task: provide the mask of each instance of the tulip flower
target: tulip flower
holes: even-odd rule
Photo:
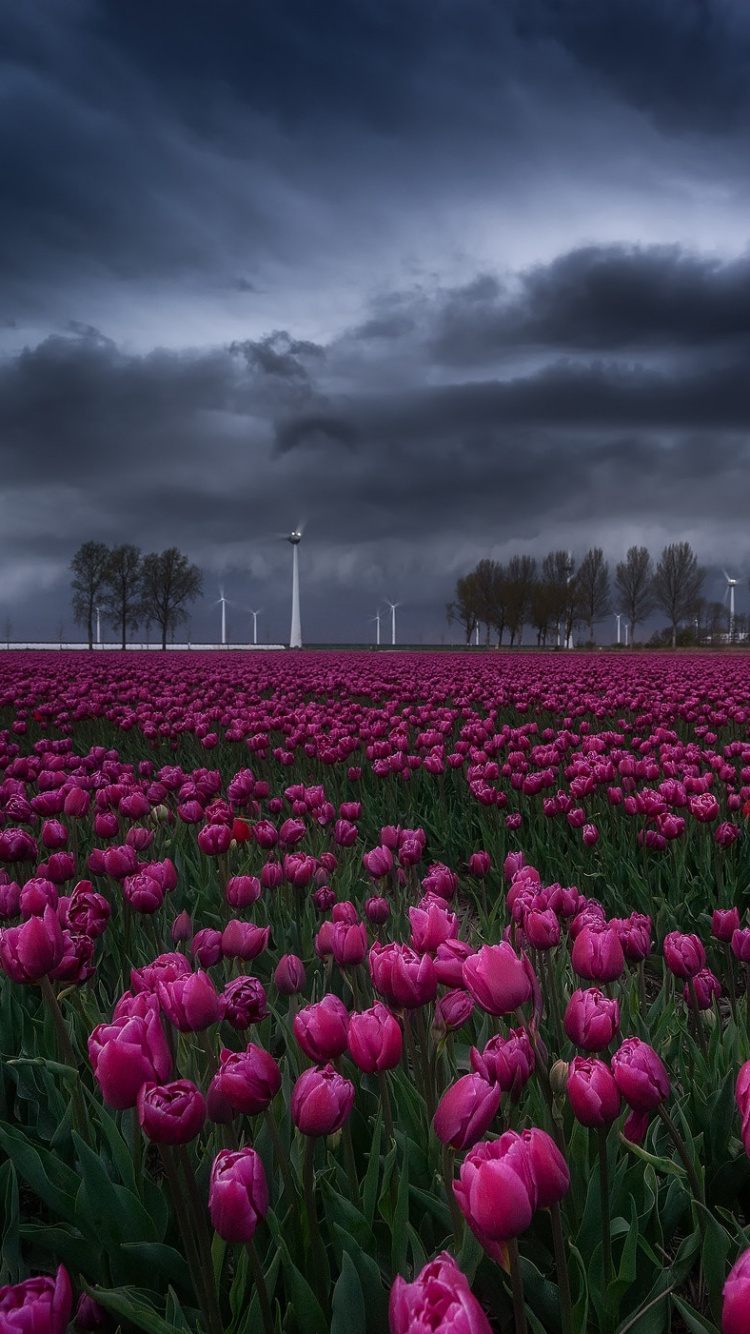
[[[611,928],[599,931],[586,926],[576,938],[571,957],[572,968],[577,975],[588,980],[603,982],[613,981],[620,977],[625,967],[623,949],[616,931]]]
[[[498,1084],[491,1084],[476,1072],[461,1077],[445,1092],[440,1100],[433,1119],[435,1133],[442,1143],[456,1150],[470,1149],[480,1140],[489,1128],[498,1110],[501,1098],[501,1090]]]
[[[232,919],[227,924],[222,934],[221,941],[222,954],[226,958],[239,958],[245,961],[249,961],[257,957],[264,952],[268,945],[270,937],[270,927],[261,928],[253,924],[236,919]]]
[[[497,945],[483,945],[478,952],[464,961],[462,973],[464,984],[478,1005],[488,1013],[499,1016],[511,1013],[530,999],[532,994],[532,984],[526,967],[508,942],[502,942]]]
[[[723,1288],[722,1327],[722,1334],[746,1334],[750,1326],[750,1249],[743,1252],[730,1271]]]
[[[216,987],[206,972],[200,971],[178,977],[171,982],[157,981],[156,991],[162,1009],[168,1020],[181,1032],[200,1032],[219,1020],[220,1006]]]
[[[268,1013],[266,990],[257,978],[243,975],[228,982],[219,998],[219,1015],[222,1020],[226,1020],[234,1028],[241,1031],[252,1025],[261,1023]]]
[[[598,1052],[604,1050],[612,1041],[619,1030],[620,1020],[620,1010],[619,1001],[615,998],[609,998],[598,989],[593,987],[588,989],[575,991],[570,998],[564,1017],[564,1028],[569,1039],[578,1047],[589,1052]]]
[[[467,1279],[449,1253],[444,1251],[422,1269],[413,1282],[409,1283],[399,1275],[394,1281],[389,1300],[389,1334],[411,1334],[415,1331],[442,1331],[446,1334],[491,1334],[490,1324],[479,1303],[471,1292]]]
[[[383,946],[376,940],[370,949],[369,964],[373,986],[394,1009],[415,1009],[434,1000],[437,993],[437,976],[434,963],[429,955],[420,955],[408,946],[392,942]]]
[[[343,1002],[332,993],[327,993],[320,1002],[306,1006],[294,1015],[293,1028],[295,1037],[306,1056],[311,1060],[321,1064],[335,1059],[346,1051],[348,1045],[349,1013]]]
[[[249,1044],[244,1052],[232,1052],[226,1049],[221,1052],[220,1067],[215,1078],[216,1088],[234,1111],[254,1116],[267,1108],[281,1087],[281,1072],[276,1062],[268,1052],[253,1044]]]
[[[529,1036],[523,1028],[510,1030],[509,1036],[496,1035],[489,1039],[481,1053],[473,1046],[471,1050],[470,1057],[472,1068],[491,1082],[497,1083],[503,1092],[508,1092],[515,1102],[534,1071],[535,1059]]]
[[[220,1237],[227,1242],[249,1242],[253,1238],[258,1222],[265,1220],[269,1203],[268,1185],[260,1157],[253,1148],[247,1146],[236,1151],[224,1150],[218,1153],[212,1166],[209,1187],[209,1211],[212,1225]]]
[[[519,1135],[510,1130],[495,1140],[481,1142],[469,1151],[460,1169],[459,1178],[453,1185],[455,1197],[470,1227],[480,1241],[506,1241],[519,1235],[529,1227],[536,1207],[537,1189],[526,1146]]]
[[[291,1094],[291,1114],[296,1126],[305,1135],[312,1138],[330,1135],[342,1127],[352,1108],[355,1095],[354,1085],[335,1070],[331,1063],[320,1069],[313,1067],[303,1072],[296,1081]]]
[[[676,931],[668,934],[664,941],[664,950],[665,960],[670,971],[677,977],[681,979],[692,979],[706,964],[706,957],[705,950],[698,936],[694,934],[686,934]]]
[[[575,1117],[582,1125],[592,1128],[606,1126],[616,1119],[621,1109],[621,1096],[613,1075],[606,1063],[596,1058],[584,1058],[576,1056],[570,1064],[567,1082],[567,1094]]]
[[[139,1121],[146,1136],[154,1143],[170,1145],[185,1145],[198,1135],[206,1118],[206,1105],[202,1094],[190,1080],[181,1079],[162,1085],[148,1081],[141,1086],[137,1101]]]
[[[64,950],[64,942],[59,920],[54,909],[48,905],[41,916],[33,916],[19,926],[0,929],[0,964],[10,979],[20,983],[29,983],[49,975],[62,961]]]
[[[171,1071],[172,1059],[160,1021],[157,1002],[154,997],[151,1006],[142,1017],[135,1015],[123,1016],[109,1024],[99,1024],[88,1038],[88,1054],[105,1102],[114,1109],[121,1110],[135,1106],[140,1089],[144,1083],[151,1081],[163,1085]]]
[[[274,983],[278,992],[283,995],[289,996],[297,994],[304,989],[306,982],[305,970],[301,959],[291,953],[281,957],[274,973]]]
[[[359,1069],[367,1073],[376,1073],[396,1068],[402,1056],[403,1036],[399,1023],[387,1008],[378,1001],[371,1009],[351,1015],[348,1028],[348,1043],[350,1055]]]
[[[68,1273],[64,1266],[60,1264],[54,1277],[44,1276],[33,1277],[17,1284],[0,1287],[0,1330],[10,1334],[64,1334],[71,1319],[72,1305],[72,1290]]]
[[[260,897],[262,889],[260,880],[256,876],[243,875],[231,877],[227,882],[225,890],[225,898],[228,904],[235,908],[248,907]]]

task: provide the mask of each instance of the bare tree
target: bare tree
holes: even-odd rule
[[[142,616],[141,581],[142,560],[140,550],[132,544],[121,544],[111,551],[105,571],[102,602],[106,617],[115,628],[119,628],[122,648],[126,648],[129,630],[136,628]]]
[[[697,612],[705,573],[698,565],[697,557],[688,542],[672,543],[664,548],[654,576],[654,592],[656,604],[664,611],[670,622],[672,648],[676,647],[677,629],[679,623]]]
[[[537,563],[533,556],[511,556],[504,578],[506,615],[512,648],[517,638],[521,641],[524,622],[530,614],[531,599],[536,581]]]
[[[189,562],[188,557],[173,547],[159,553],[151,553],[144,557],[142,564],[141,585],[142,611],[147,619],[156,623],[161,631],[162,649],[166,649],[168,635],[174,631],[176,625],[186,620],[188,616],[187,606],[202,593],[202,573],[197,566]]]
[[[457,579],[455,599],[446,604],[446,613],[448,622],[458,621],[464,628],[466,645],[470,644],[472,635],[479,622],[479,599],[475,571]]]
[[[645,620],[653,610],[655,605],[654,576],[653,563],[648,549],[643,546],[631,546],[628,550],[625,561],[617,563],[615,578],[616,589],[630,626],[630,644],[634,646],[636,624]]]
[[[558,639],[563,645],[569,642],[574,624],[577,618],[576,585],[574,577],[575,563],[571,554],[560,549],[549,553],[544,558],[542,564],[542,580],[545,585],[549,604],[550,622],[557,627]]]
[[[70,568],[73,575],[71,585],[73,592],[72,604],[75,621],[85,627],[87,631],[89,649],[93,649],[94,617],[97,601],[102,589],[110,553],[110,549],[103,543],[87,540],[77,551],[71,561]]]
[[[581,563],[576,578],[578,611],[589,630],[589,641],[593,643],[594,637],[594,625],[610,613],[611,609],[609,567],[604,558],[603,550],[597,547],[588,550]]]

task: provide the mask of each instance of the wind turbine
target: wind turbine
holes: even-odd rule
[[[392,618],[392,625],[391,629],[392,633],[392,645],[395,646],[396,642],[396,619],[395,614],[396,608],[403,604],[393,603],[386,599],[387,605],[391,608]]]
[[[257,616],[262,613],[262,609],[255,610],[251,609],[246,609],[253,618],[253,644],[257,647]]]
[[[376,627],[376,645],[380,647],[381,639],[381,615],[379,607],[374,617],[370,618],[370,621],[375,623]]]
[[[220,587],[220,595],[216,602],[211,605],[216,606],[221,605],[221,642],[222,646],[226,646],[226,609],[227,601],[222,587]]]
[[[615,618],[617,622],[617,642],[618,647],[621,643],[621,621],[623,617],[624,613],[614,613]]]
[[[290,639],[289,647],[293,649],[302,647],[300,603],[298,548],[303,534],[299,529],[295,529],[285,538],[293,546],[292,601]]]
[[[98,603],[95,608],[96,612],[96,641],[99,646],[101,643],[101,612]]]
[[[724,569],[724,576],[727,582],[727,587],[724,597],[726,603],[727,594],[729,594],[729,638],[730,644],[734,639],[735,601],[735,595],[734,591],[739,580],[730,576]]]

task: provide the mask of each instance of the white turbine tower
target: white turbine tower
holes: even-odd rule
[[[615,618],[617,622],[617,642],[618,647],[621,643],[621,621],[623,618],[624,613],[614,613]]]
[[[95,608],[96,612],[96,641],[98,645],[101,645],[101,610],[98,604]]]
[[[395,617],[396,608],[403,604],[393,603],[386,599],[388,605],[391,609],[391,619],[392,623],[391,628],[391,636],[392,634],[391,642],[394,647],[396,643],[396,615]]]
[[[375,623],[376,629],[376,645],[380,647],[381,641],[381,613],[379,608],[374,617],[370,618],[370,621]]]
[[[253,644],[257,647],[257,618],[259,614],[261,614],[262,609],[255,610],[251,609],[247,609],[249,613],[253,618]]]
[[[224,594],[223,588],[220,588],[220,595],[217,601],[214,605],[221,605],[221,642],[222,646],[226,646],[226,610],[227,600]]]
[[[292,597],[290,640],[289,646],[293,649],[302,647],[300,603],[298,549],[303,534],[296,528],[285,539],[290,542],[293,548]]]
[[[729,594],[729,640],[731,644],[734,640],[735,604],[735,588],[738,583],[738,579],[732,577],[724,570],[724,576],[727,582],[727,587],[724,597],[724,602]]]

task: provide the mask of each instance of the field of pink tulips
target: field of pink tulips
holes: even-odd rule
[[[669,1330],[750,1332],[750,661],[747,656],[294,654],[14,654],[0,663],[0,1334],[62,1334],[64,1330],[293,1334],[522,1334],[657,1334]]]

